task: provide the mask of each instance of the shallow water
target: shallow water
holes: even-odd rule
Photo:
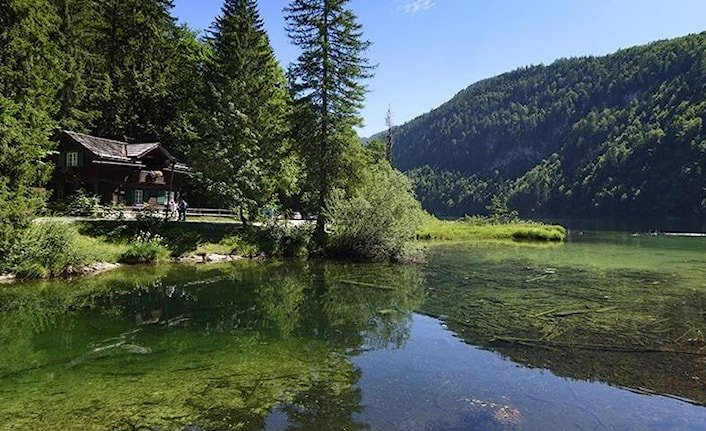
[[[634,237],[628,234],[583,232],[561,246],[447,244],[430,246],[428,264],[412,266],[286,262],[262,264],[246,262],[217,266],[173,266],[130,268],[76,281],[14,285],[0,290],[0,430],[400,430],[706,430],[706,363],[704,336],[706,323],[706,238]]]

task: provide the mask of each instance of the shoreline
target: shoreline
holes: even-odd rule
[[[167,261],[161,261],[150,263],[127,264],[115,262],[97,262],[89,264],[76,268],[68,268],[65,273],[59,276],[52,276],[41,278],[17,278],[14,274],[8,273],[0,275],[0,285],[8,285],[18,283],[36,281],[71,280],[76,278],[87,277],[98,275],[121,268],[165,264],[195,264],[200,265],[213,264],[238,261],[246,259],[257,260],[261,259],[261,256],[250,257],[246,257],[238,255],[231,255],[211,253],[202,253],[198,254],[189,254],[178,258],[174,258]]]

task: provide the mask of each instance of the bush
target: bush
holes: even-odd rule
[[[162,244],[162,237],[158,235],[147,232],[140,232],[134,239],[127,249],[120,257],[120,262],[130,264],[136,264],[153,263],[169,255],[169,251]]]
[[[21,237],[11,250],[9,260],[9,268],[19,278],[43,278],[64,275],[70,272],[72,268],[86,263],[87,255],[81,248],[78,239],[80,235],[76,227],[70,224],[51,222],[33,224],[23,232]]]
[[[100,206],[95,209],[94,216],[100,218],[121,221],[125,221],[125,207],[122,205],[107,205],[105,206]]]
[[[426,216],[413,194],[410,182],[404,175],[384,164],[373,165],[370,175],[354,197],[348,198],[340,191],[335,191],[326,206],[326,214],[331,222],[332,230],[327,248],[329,253],[373,260],[398,260],[403,258],[410,240],[414,239],[416,231]]]
[[[100,197],[88,195],[83,189],[79,189],[68,199],[66,211],[69,215],[76,216],[88,216],[92,217],[96,215],[100,208]]]
[[[282,223],[272,222],[260,228],[256,227],[251,227],[244,231],[238,245],[252,250],[250,255],[260,253],[270,257],[302,257],[308,254],[314,226],[308,225],[293,227],[288,226]]]
[[[164,211],[156,207],[146,206],[137,214],[136,219],[140,228],[145,230],[152,231],[163,228],[162,227],[165,223]]]
[[[493,224],[509,224],[519,222],[519,213],[515,210],[510,210],[508,206],[508,201],[507,197],[497,195],[492,197],[491,203],[492,204],[485,208],[490,212],[490,219]]]

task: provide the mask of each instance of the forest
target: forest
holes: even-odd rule
[[[408,173],[426,210],[440,215],[486,214],[493,198],[502,199],[523,217],[596,216],[700,216],[706,209],[706,88],[706,32],[621,50],[608,56],[561,59],[551,64],[526,67],[473,84],[439,107],[395,129],[394,161],[397,167]]]
[[[286,69],[275,56],[256,0],[226,0],[209,29],[201,34],[178,22],[172,14],[173,0],[8,0],[0,3],[0,270],[19,266],[31,245],[46,243],[41,229],[27,229],[38,215],[52,215],[45,205],[57,196],[47,184],[53,170],[58,136],[63,129],[126,142],[160,142],[193,169],[190,186],[199,205],[232,210],[246,227],[266,215],[297,210],[317,219],[312,231],[312,253],[334,248],[337,253],[373,254],[387,259],[401,250],[401,244],[412,238],[422,212],[407,178],[392,168],[385,157],[361,146],[354,128],[362,123],[360,113],[367,90],[365,82],[374,72],[365,54],[370,45],[347,0],[293,0],[283,9],[288,37],[300,54]],[[362,234],[351,226],[362,214],[351,210],[353,203],[371,208],[387,223],[403,209],[413,212],[406,227],[393,229],[398,238],[389,239],[386,227]],[[374,199],[383,200],[389,211],[382,213]],[[324,227],[333,221],[337,229],[334,233]]]

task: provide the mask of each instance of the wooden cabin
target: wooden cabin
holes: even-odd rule
[[[56,167],[52,181],[52,185],[55,191],[54,198],[64,200],[80,189],[100,197],[102,204],[121,204],[135,206],[156,206],[165,204],[170,190],[173,198],[177,199],[183,185],[191,171],[186,165],[178,161],[159,143],[129,143],[86,135],[69,131],[62,131],[59,142],[58,154],[55,158]]]

